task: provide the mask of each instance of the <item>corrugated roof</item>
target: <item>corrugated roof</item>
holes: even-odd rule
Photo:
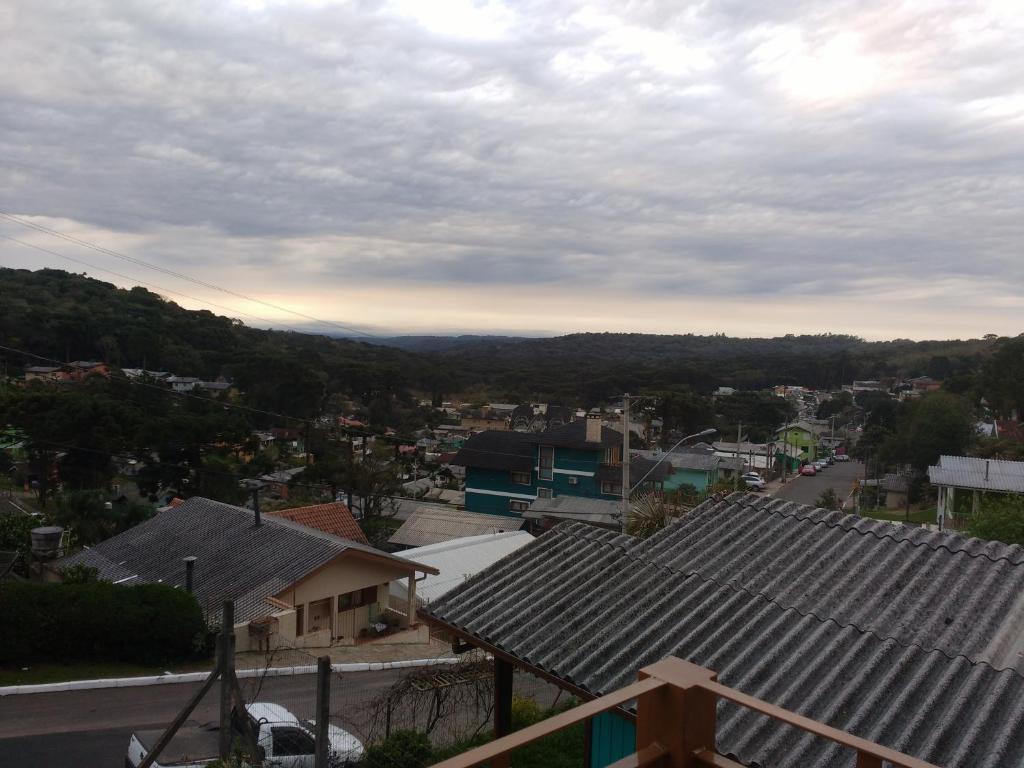
[[[935,485],[1003,492],[1024,493],[1024,462],[957,456],[941,456],[938,465],[929,467],[928,472],[930,482]]]
[[[598,524],[619,526],[621,518],[621,502],[612,500],[562,495],[549,499],[537,498],[522,515],[526,519],[540,519],[545,518],[573,520]]]
[[[722,457],[713,454],[695,453],[667,453],[659,451],[650,451],[646,450],[637,452],[642,458],[654,461],[663,459],[665,463],[677,469],[711,472],[718,468],[722,461]]]
[[[441,572],[436,575],[428,575],[416,583],[416,595],[424,605],[439,598],[477,573],[493,565],[508,555],[533,541],[532,534],[520,531],[466,537],[403,551],[398,556],[437,568]],[[407,579],[400,579],[392,582],[391,593],[401,599],[406,599]]]
[[[368,545],[369,543],[364,533],[346,505],[340,502],[336,502],[274,511],[267,513],[345,539]]]
[[[485,514],[453,509],[448,510],[423,505],[415,510],[389,539],[389,543],[398,546],[419,547],[471,536],[520,530],[524,521],[518,517]]]
[[[706,504],[646,541],[577,523],[563,524],[434,603],[424,612],[559,678],[598,695],[634,681],[639,668],[672,654],[717,671],[721,682],[804,715],[940,765],[991,768],[1017,764],[1024,751],[1024,678],[1015,669],[998,669],[981,658],[1004,655],[1020,636],[1021,548],[970,540],[953,534],[910,529],[778,501],[736,494],[724,502]],[[719,706],[718,749],[747,763],[778,768],[853,764],[850,754],[725,703]]]
[[[222,600],[235,599],[235,620],[242,622],[266,614],[269,608],[264,599],[281,591],[326,563],[348,551],[355,551],[390,560],[404,570],[410,562],[359,543],[339,538],[274,516],[265,515],[261,527],[254,526],[253,511],[193,496],[179,507],[169,508],[150,519],[91,548],[57,561],[57,567],[80,563],[100,568],[101,579],[116,581],[135,575],[137,579],[128,583],[161,582],[183,588],[185,575],[183,557],[195,555],[194,592],[201,606],[212,612],[219,611]]]

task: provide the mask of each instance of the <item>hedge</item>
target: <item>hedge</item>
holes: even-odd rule
[[[147,664],[181,661],[195,656],[202,645],[206,625],[200,608],[193,595],[163,584],[120,586],[103,582],[79,584],[47,584],[8,581],[0,583],[0,611],[5,629],[0,638],[0,664],[21,664],[32,662],[118,661]]]

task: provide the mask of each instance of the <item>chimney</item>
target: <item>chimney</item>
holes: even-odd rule
[[[600,443],[602,430],[602,416],[599,414],[588,414],[586,418],[586,432],[585,441],[589,443]]]
[[[185,565],[186,572],[185,579],[185,591],[190,594],[193,592],[194,572],[195,563],[197,558],[194,556],[188,556],[183,558]]]

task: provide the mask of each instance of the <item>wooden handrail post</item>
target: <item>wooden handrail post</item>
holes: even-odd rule
[[[217,646],[218,654],[218,666],[221,671],[221,678],[219,710],[219,758],[225,760],[230,757],[232,745],[231,714],[232,695],[231,680],[234,673],[234,635],[233,631],[234,617],[234,605],[232,600],[227,600],[223,602],[222,617],[222,624]]]
[[[511,733],[512,727],[511,720],[513,691],[514,669],[511,663],[500,658],[494,658],[494,732],[495,738],[500,738]],[[495,758],[492,762],[492,768],[510,768],[510,756],[503,755]]]
[[[670,657],[640,670],[639,679],[654,678],[670,684],[640,696],[637,700],[637,717],[636,748],[638,752],[658,744],[668,752],[666,766],[673,768],[698,768],[697,753],[703,750],[715,751],[716,735],[716,696],[700,686],[705,683],[715,681],[717,677],[714,672],[674,657]]]

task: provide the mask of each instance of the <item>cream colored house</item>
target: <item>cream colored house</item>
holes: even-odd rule
[[[191,588],[211,623],[218,619],[224,599],[235,600],[237,651],[290,647],[324,647],[378,642],[399,643],[429,642],[429,628],[416,622],[416,579],[439,570],[275,516],[257,516],[252,510],[194,497],[102,543],[55,562],[55,570],[78,563],[97,568],[101,579],[127,584],[161,582],[187,588],[187,559],[192,558]],[[399,613],[388,609],[391,582],[405,578],[409,610]]]

